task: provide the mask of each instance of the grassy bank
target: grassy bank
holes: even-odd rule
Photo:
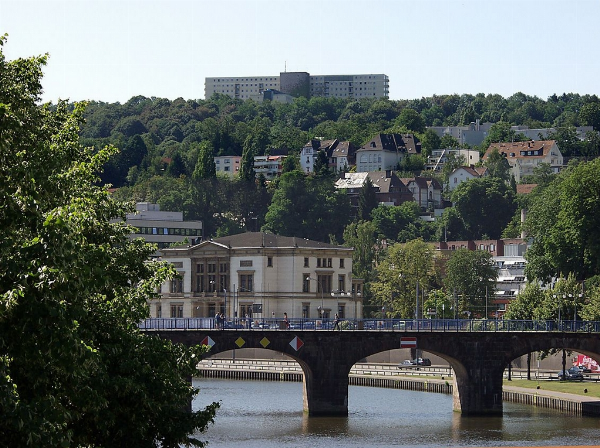
[[[537,389],[538,387],[543,390],[587,396],[591,398],[600,398],[600,384],[596,382],[565,381],[551,380],[543,380],[539,381],[535,380],[525,380],[517,379],[512,381],[504,380],[504,385],[509,386]],[[587,388],[587,394],[585,391]]]

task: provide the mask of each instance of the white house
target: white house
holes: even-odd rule
[[[563,166],[563,157],[555,141],[553,140],[546,141],[541,139],[540,141],[513,142],[511,143],[494,143],[490,145],[483,157],[484,162],[488,158],[492,151],[496,149],[506,158],[511,168],[511,172],[514,176],[518,184],[524,176],[533,174],[533,170],[538,167],[543,163],[550,165],[554,172],[558,173]]]
[[[466,181],[476,178],[480,178],[488,175],[488,171],[486,167],[479,167],[463,166],[456,169],[449,175],[447,187],[449,191],[453,191],[457,186]]]
[[[353,249],[304,239],[257,232],[250,232],[206,241],[194,246],[170,248],[163,251],[163,260],[173,264],[179,274],[177,278],[162,285],[160,299],[150,301],[151,317],[175,318],[182,317],[212,318],[216,312],[223,312],[228,318],[249,316],[264,317],[276,316],[282,318],[284,311],[291,318],[302,318],[329,317],[336,313],[342,318],[362,317],[362,279],[352,279],[352,259]]]

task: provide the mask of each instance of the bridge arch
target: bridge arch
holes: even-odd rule
[[[594,333],[522,332],[462,332],[441,331],[419,332],[377,331],[334,331],[220,330],[199,330],[155,331],[160,336],[189,345],[206,343],[208,337],[212,342],[211,354],[229,350],[243,343],[244,347],[265,348],[286,354],[299,363],[304,373],[304,409],[310,416],[331,415],[342,416],[348,414],[348,389],[350,368],[359,361],[379,352],[401,348],[403,338],[416,338],[418,348],[441,357],[447,361],[454,370],[454,410],[466,415],[502,414],[502,386],[504,369],[510,361],[521,355],[549,348],[570,348],[582,353],[600,354],[600,338]]]

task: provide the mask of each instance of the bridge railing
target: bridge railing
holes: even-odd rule
[[[587,332],[600,333],[600,322],[596,321],[516,320],[494,319],[380,319],[376,318],[354,319],[340,319],[336,327],[334,319],[309,319],[295,318],[289,319],[289,326],[281,319],[269,318],[255,319],[243,319],[233,318],[217,323],[213,318],[148,318],[140,323],[139,327],[144,330],[190,330],[213,329],[234,330],[238,329],[259,330],[312,330],[316,331],[329,330],[358,331],[436,332]]]

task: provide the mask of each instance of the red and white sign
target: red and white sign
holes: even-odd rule
[[[210,336],[207,336],[202,340],[201,345],[209,346],[207,347],[211,348],[214,344],[215,346],[215,343]]]
[[[297,351],[304,345],[304,343],[300,338],[296,337],[294,337],[294,339],[288,344]]]
[[[416,348],[417,346],[417,338],[415,337],[401,337],[400,340],[400,348]]]

